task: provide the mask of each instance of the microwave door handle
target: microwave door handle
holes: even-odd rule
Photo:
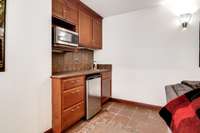
[[[66,42],[69,42],[67,41],[64,39],[63,40],[64,37],[60,35],[58,35],[59,40]]]
[[[70,43],[70,42],[63,39],[58,39],[63,42]]]

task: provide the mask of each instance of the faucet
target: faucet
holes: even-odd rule
[[[97,65],[96,62],[98,61],[94,60],[93,61],[93,69],[97,69]]]

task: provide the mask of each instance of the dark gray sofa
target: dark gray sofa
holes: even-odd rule
[[[167,101],[169,102],[171,100],[188,92],[192,90],[193,90],[193,88],[187,85],[180,83],[179,84],[169,85],[165,87]]]

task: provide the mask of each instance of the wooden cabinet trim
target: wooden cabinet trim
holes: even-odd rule
[[[59,79],[52,79],[52,122],[53,132],[56,133],[61,133],[61,116],[62,112],[61,97],[61,80]]]

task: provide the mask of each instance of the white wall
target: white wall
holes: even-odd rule
[[[6,40],[6,72],[0,74],[0,133],[43,133],[47,129],[51,127],[51,89],[50,85],[51,67],[51,30],[51,0],[7,0],[7,7]]]
[[[95,53],[95,57],[98,63],[113,63],[113,97],[150,104],[160,105],[164,105],[166,102],[164,86],[170,84],[177,83],[184,79],[193,80],[200,80],[200,68],[198,67],[199,51],[199,41],[198,43],[199,33],[197,15],[194,17],[192,22],[187,31],[182,31],[177,17],[164,7],[155,7],[157,8],[148,9],[105,18],[103,24],[103,41],[104,49]]]

